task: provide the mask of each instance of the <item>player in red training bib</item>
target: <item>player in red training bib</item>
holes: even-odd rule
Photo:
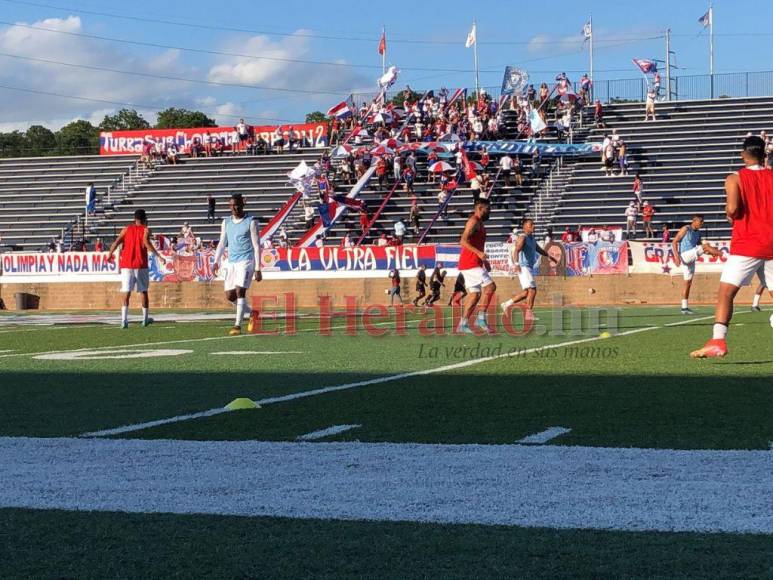
[[[488,199],[479,198],[475,203],[475,209],[473,215],[468,219],[460,240],[461,250],[458,266],[458,271],[463,275],[468,294],[464,307],[463,316],[456,330],[459,333],[473,334],[474,332],[469,326],[469,322],[477,310],[477,324],[486,334],[491,332],[486,322],[486,315],[496,288],[495,284],[489,273],[490,268],[485,250],[486,233],[484,222],[488,219],[490,212],[490,205]]]
[[[765,144],[761,137],[752,136],[745,138],[741,155],[746,167],[726,177],[725,188],[727,196],[726,212],[733,225],[729,257],[724,267],[720,282],[713,329],[713,336],[704,347],[690,353],[693,358],[723,357],[728,353],[726,337],[733,312],[733,301],[740,287],[749,284],[756,273],[762,269],[763,284],[769,287],[773,284],[773,170],[764,168]]]
[[[148,288],[149,284],[148,251],[150,251],[164,263],[165,258],[161,256],[150,240],[150,232],[147,226],[147,218],[144,210],[139,209],[134,212],[134,223],[127,226],[123,229],[108,250],[110,262],[114,260],[114,254],[117,248],[121,246],[119,262],[122,284],[121,291],[124,295],[121,318],[121,328],[128,328],[128,312],[131,293],[134,289],[142,294],[142,309],[143,317],[142,326],[147,326],[154,321],[148,315],[149,303]]]

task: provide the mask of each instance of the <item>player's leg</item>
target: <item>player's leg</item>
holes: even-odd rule
[[[123,301],[121,311],[121,328],[128,328],[128,315],[131,293],[136,284],[135,270],[122,267],[121,272],[121,291],[123,294]]]
[[[125,292],[123,295],[123,299],[121,311],[121,328],[128,328],[128,315],[129,307],[131,292]]]
[[[528,295],[526,301],[527,299],[527,310],[533,313],[536,297],[537,291],[536,287],[532,287],[527,290]]]
[[[469,322],[475,312],[481,297],[481,290],[479,287],[476,289],[471,287],[467,289],[469,292],[464,303],[463,315],[457,327],[456,332],[459,333],[467,333],[471,335],[472,331],[469,327]]]
[[[487,323],[486,317],[492,300],[496,290],[496,285],[487,272],[485,272],[486,278],[482,287],[481,298],[478,305],[477,324],[485,333],[492,333]]]
[[[148,292],[149,288],[149,269],[139,269],[136,273],[136,283],[137,291],[141,293],[142,297],[142,326],[147,326],[153,322],[152,318],[149,317],[149,296]]]
[[[733,308],[734,300],[740,288],[749,283],[760,266],[764,264],[763,260],[735,255],[731,255],[725,264],[721,278],[715,311],[715,322],[713,326],[712,338],[702,348],[692,352],[690,357],[697,358],[721,357],[726,355],[728,351],[726,341],[729,325],[733,315]],[[773,275],[773,266],[770,267],[771,273]]]
[[[752,311],[757,312],[761,312],[760,304],[761,298],[768,283],[766,280],[764,265],[758,269],[756,273],[759,280],[759,284],[756,290],[753,298]],[[770,291],[772,298],[773,296],[773,290]]]

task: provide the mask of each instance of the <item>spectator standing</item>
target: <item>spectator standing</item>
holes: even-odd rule
[[[510,185],[511,172],[513,168],[513,158],[506,154],[500,158],[499,164],[500,172],[506,187],[509,187]]]
[[[388,244],[386,233],[381,233],[380,237],[378,238],[376,246],[380,247],[386,247]]]
[[[643,188],[642,183],[639,172],[637,172],[634,179],[633,184],[633,193],[636,199],[638,204],[642,204],[642,200]]]
[[[619,167],[620,171],[620,175],[628,175],[627,152],[627,147],[624,141],[620,140],[620,144],[617,151]]]
[[[415,236],[419,236],[420,226],[420,211],[418,203],[415,197],[412,203],[409,217],[409,221],[413,230]]]
[[[394,226],[394,230],[395,238],[402,244],[406,231],[406,227],[402,220],[398,219]]]
[[[289,244],[289,238],[285,227],[281,226],[278,234],[279,240],[279,247],[283,248],[287,248]]]
[[[601,129],[605,126],[603,121],[604,115],[603,105],[602,105],[600,100],[597,99],[595,102],[594,111],[594,120],[597,128]]]
[[[647,92],[645,107],[645,115],[644,122],[648,121],[651,118],[652,121],[656,121],[655,108],[655,92],[654,88],[650,87]]]
[[[445,188],[441,188],[439,192],[437,197],[438,207],[439,216],[447,223],[448,222],[447,211],[447,207],[446,203],[448,199],[448,195]]]
[[[637,206],[635,202],[631,201],[629,205],[626,209],[624,214],[626,218],[626,238],[630,240],[631,238],[636,236],[636,225],[638,214],[638,210]]]
[[[208,208],[207,213],[207,223],[214,223],[216,218],[215,217],[215,213],[216,201],[213,195],[210,192],[207,196],[207,204]]]
[[[655,213],[655,209],[648,201],[644,201],[642,208],[642,219],[645,231],[645,236],[648,238],[655,238],[654,232],[652,228],[652,219]]]
[[[562,243],[571,243],[573,240],[573,236],[569,226],[567,226],[561,236],[561,239]]]
[[[671,239],[671,236],[669,228],[667,223],[664,223],[662,229],[662,242],[665,243],[669,243]]]
[[[609,142],[606,146],[603,153],[604,157],[604,163],[605,175],[609,177],[613,175],[613,166],[615,158],[615,149],[610,139]]]
[[[97,252],[104,252],[104,246],[103,242],[101,238],[97,238],[95,244],[94,251]]]

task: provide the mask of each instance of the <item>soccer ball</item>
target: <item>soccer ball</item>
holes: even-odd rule
[[[771,327],[773,327],[773,315],[771,315],[769,320],[770,322]]]

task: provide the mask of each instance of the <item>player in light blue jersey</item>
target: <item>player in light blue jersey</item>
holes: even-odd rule
[[[227,263],[224,264],[225,272],[225,282],[224,287],[227,299],[236,306],[235,326],[229,331],[230,335],[240,335],[243,316],[250,314],[251,310],[246,302],[246,293],[253,278],[257,282],[263,280],[260,265],[260,237],[257,220],[244,212],[244,200],[241,194],[233,194],[228,202],[232,215],[224,219],[222,223],[220,239],[215,256],[215,273],[219,268],[226,247],[228,251]]]
[[[505,313],[513,304],[526,300],[527,308],[532,318],[535,319],[533,312],[537,289],[533,274],[533,268],[537,265],[538,255],[545,256],[555,263],[559,263],[557,259],[547,254],[537,243],[534,233],[534,220],[526,218],[523,223],[523,233],[518,238],[513,249],[515,268],[523,291],[517,294],[511,299],[501,304],[502,309]]]
[[[682,227],[672,241],[672,248],[676,267],[682,267],[684,280],[681,305],[681,313],[689,315],[694,313],[689,307],[689,297],[697,260],[705,253],[718,258],[722,255],[721,251],[704,241],[700,230],[704,222],[703,215],[695,214],[692,219],[691,223]]]

